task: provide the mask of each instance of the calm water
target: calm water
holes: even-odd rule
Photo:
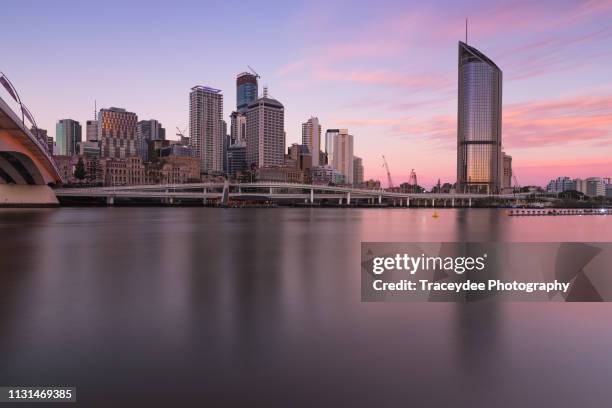
[[[470,304],[360,303],[360,241],[612,241],[612,217],[508,217],[498,210],[442,210],[436,220],[427,209],[363,210],[321,209],[63,208],[35,210],[0,210],[0,385],[75,385],[80,406],[403,406],[410,405],[608,407],[612,398],[612,305],[541,303]]]

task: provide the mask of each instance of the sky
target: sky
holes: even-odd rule
[[[188,128],[188,97],[191,86],[206,85],[221,89],[224,95],[224,116],[227,123],[236,103],[235,76],[252,66],[260,75],[260,93],[266,85],[271,96],[284,103],[287,145],[301,142],[301,123],[315,115],[325,128],[347,128],[354,137],[354,154],[363,158],[366,177],[387,181],[381,155],[386,156],[395,185],[408,180],[412,168],[417,173],[419,184],[427,186],[456,180],[457,42],[465,39],[465,21],[468,17],[468,43],[488,55],[504,71],[502,139],[504,151],[512,156],[515,176],[520,185],[543,185],[553,177],[612,176],[612,0],[470,1],[254,1],[28,1],[2,0],[0,34],[3,40],[0,70],[9,77],[40,126],[54,136],[56,121],[68,117],[83,122],[94,117],[94,99],[98,108],[116,106],[138,113],[139,120],[152,118],[161,121],[171,139],[178,128]]]

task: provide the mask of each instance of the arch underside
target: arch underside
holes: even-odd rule
[[[0,151],[0,184],[33,185],[44,185],[45,183],[43,176],[31,158],[23,153],[11,151]]]

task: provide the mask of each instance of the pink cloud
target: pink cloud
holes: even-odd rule
[[[386,70],[347,70],[327,68],[320,68],[315,70],[314,77],[320,80],[344,82],[352,82],[370,85],[380,85],[407,88],[414,90],[437,89],[443,89],[451,86],[452,80],[445,76],[440,76],[433,74],[406,74],[396,73]]]
[[[589,144],[605,142],[612,142],[612,95],[606,96],[584,96],[548,101],[543,101],[514,104],[505,107],[504,112],[503,125],[504,145],[510,147],[532,148],[550,145],[571,144]]]

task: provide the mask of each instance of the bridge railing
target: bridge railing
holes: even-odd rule
[[[61,177],[57,163],[48,148],[48,141],[39,131],[39,129],[33,115],[21,99],[16,89],[6,75],[0,70],[0,83],[1,87],[10,98],[4,98],[0,96],[0,100],[19,118],[20,118],[23,125],[23,130],[44,154],[49,161],[56,172]],[[13,101],[10,105],[5,100]],[[30,131],[30,128],[35,131]]]

